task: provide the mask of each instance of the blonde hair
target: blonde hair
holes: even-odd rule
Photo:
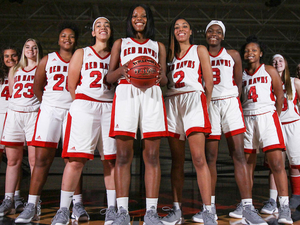
[[[40,60],[42,56],[42,52],[41,47],[38,41],[32,38],[30,38],[25,41],[25,42],[22,49],[22,53],[18,64],[16,64],[13,68],[13,76],[19,68],[24,69],[27,65],[28,67],[28,61],[26,56],[25,55],[25,47],[27,42],[32,41],[36,43],[38,49],[37,53],[37,57],[36,61],[38,66]]]
[[[293,99],[292,88],[291,82],[289,69],[288,67],[288,63],[285,57],[283,55],[283,58],[285,62],[285,69],[283,70],[281,78],[283,83],[284,83],[287,96],[288,100],[292,100]]]

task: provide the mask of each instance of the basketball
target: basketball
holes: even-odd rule
[[[128,67],[129,71],[127,72],[130,77],[130,81],[135,87],[140,88],[147,88],[151,87],[156,84],[160,70],[159,65],[153,58],[146,56],[138,56],[129,62]]]

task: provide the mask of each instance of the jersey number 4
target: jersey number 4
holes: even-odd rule
[[[1,93],[1,97],[5,98],[5,100],[8,100],[10,96],[9,91],[9,87],[7,86],[5,86]]]
[[[250,87],[250,88],[248,92],[248,97],[247,95],[248,99],[252,99],[254,101],[252,102],[257,102],[258,96],[256,92],[256,88],[256,87],[254,86]]]

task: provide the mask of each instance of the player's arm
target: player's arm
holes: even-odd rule
[[[236,84],[238,88],[239,94],[239,96],[241,96],[242,88],[242,77],[243,73],[242,68],[242,63],[240,55],[237,50],[227,50],[228,54],[231,55],[231,56],[235,62],[235,64],[233,70],[233,77]]]
[[[111,55],[108,73],[107,72],[106,79],[107,82],[112,84],[118,81],[119,78],[123,75],[127,79],[128,76],[127,72],[128,68],[128,63],[124,64],[123,66],[119,66],[120,60],[121,45],[122,41],[123,40],[119,39],[114,42],[111,52]]]
[[[14,79],[14,69],[12,66],[9,71],[8,79],[9,89],[9,95],[11,96],[13,93]]]
[[[73,100],[75,99],[75,91],[80,79],[81,70],[83,62],[83,57],[84,53],[83,49],[80,49],[76,50],[72,57],[69,65],[68,74],[68,88],[70,93]]]
[[[299,107],[300,93],[300,79],[296,78],[294,79],[294,83],[296,91],[298,101],[298,105]]]
[[[38,65],[35,74],[33,87],[33,91],[36,96],[41,103],[42,99],[43,93],[44,92],[44,88],[46,84],[47,80],[46,74],[46,70],[45,70],[48,59],[48,55],[47,55],[45,56],[44,56]]]
[[[272,79],[272,86],[274,93],[276,97],[275,104],[276,110],[279,116],[281,113],[282,109],[282,105],[284,101],[284,95],[282,86],[282,82],[280,76],[277,71],[273,66],[267,65],[265,67],[267,72],[268,72]]]
[[[211,99],[211,98],[213,87],[213,76],[212,71],[209,54],[207,49],[205,46],[201,45],[200,44],[197,48],[198,54],[201,64],[201,68],[204,82],[205,82],[204,91],[205,89],[205,91],[207,102],[208,107]]]
[[[160,66],[160,74],[159,81],[161,86],[165,86],[167,84],[168,80],[166,74],[167,67],[166,64],[166,50],[164,44],[158,42],[159,48],[159,54],[158,59]]]

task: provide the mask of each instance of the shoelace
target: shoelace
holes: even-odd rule
[[[215,217],[213,213],[206,212],[206,216],[209,220],[214,221],[215,221]]]
[[[288,206],[283,206],[281,207],[280,208],[280,215],[282,216],[283,215],[285,217],[289,217],[289,210],[286,209],[290,207]]]
[[[63,218],[68,217],[67,213],[63,210],[59,209],[56,214],[52,220],[52,222],[57,219],[57,220],[60,219],[65,219]]]
[[[11,198],[5,198],[2,203],[1,206],[1,208],[6,208],[10,206],[11,202]]]
[[[165,217],[168,218],[175,214],[175,210],[174,209],[167,206],[166,206],[162,208],[163,211],[168,212],[167,216]]]
[[[80,215],[87,214],[86,210],[84,209],[82,204],[80,203],[78,203],[74,205],[74,207],[78,212]]]
[[[113,222],[117,224],[119,223],[117,222],[121,223],[126,219],[127,213],[125,209],[124,211],[120,212],[115,221]]]

